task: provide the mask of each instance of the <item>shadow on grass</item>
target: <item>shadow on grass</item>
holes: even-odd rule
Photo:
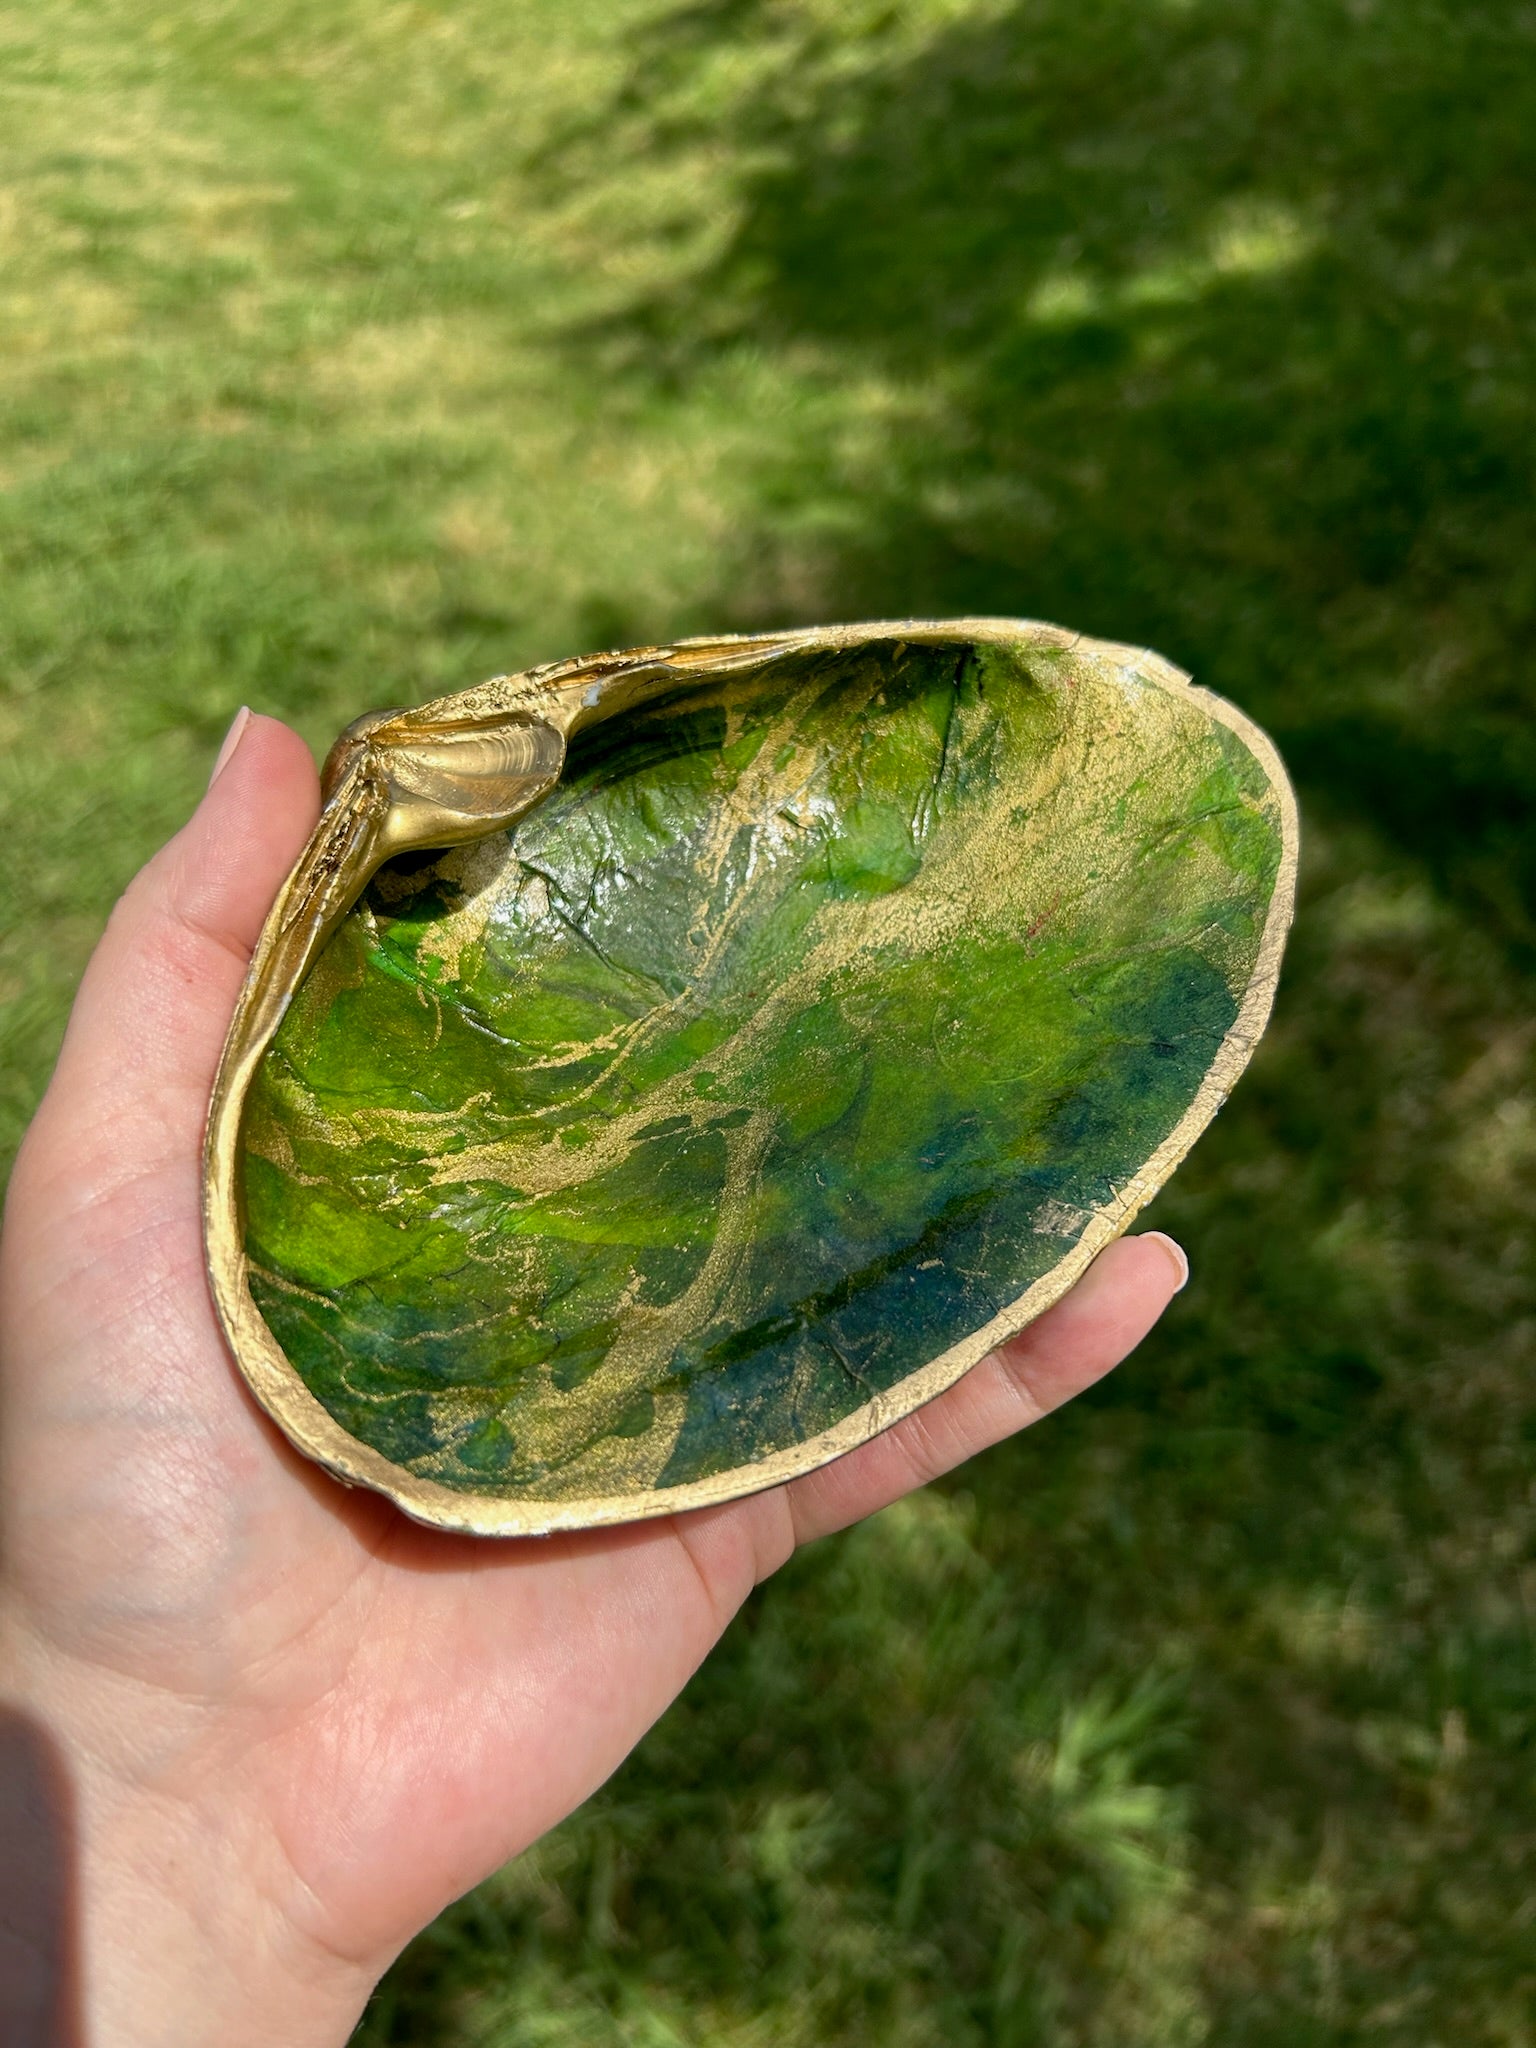
[[[1536,18],[1523,6],[1321,0],[1045,0],[964,14],[918,37],[909,10],[847,10],[825,25],[769,0],[718,0],[665,17],[585,147],[678,153],[728,137],[739,209],[721,252],[681,287],[625,310],[605,330],[609,347],[642,376],[687,379],[711,354],[743,347],[791,360],[845,396],[844,430],[818,451],[796,442],[763,485],[772,542],[815,555],[817,595],[791,605],[834,616],[1021,611],[1161,648],[1270,723],[1311,793],[1370,818],[1527,957],[1536,938],[1536,836],[1524,827],[1536,786],[1536,550],[1532,231],[1536,229]]]
[[[555,174],[579,182],[723,152],[735,201],[706,258],[569,342],[615,376],[661,394],[756,359],[805,402],[756,482],[755,582],[719,593],[721,624],[973,612],[1027,613],[1158,648],[1265,721],[1295,769],[1311,829],[1306,896],[1275,1030],[1234,1102],[1156,1212],[1195,1252],[1195,1285],[1136,1368],[920,1507],[802,1561],[766,1596],[609,1794],[505,1884],[506,1968],[558,1985],[573,2041],[688,2037],[689,2013],[743,2043],[764,2008],[786,2042],[1295,2044],[1523,2039],[1532,1980],[1520,1918],[1536,1863],[1519,1811],[1536,1734],[1528,1446],[1536,1437],[1530,978],[1536,955],[1536,518],[1536,14],[1502,0],[1467,10],[1439,0],[1035,0],[1005,8],[828,12],[723,0],[669,14],[640,42],[627,87],[563,148]],[[400,2040],[439,1968],[424,1945],[393,1983]],[[491,1995],[480,2041],[522,2041]],[[475,1922],[457,1919],[432,1939],[476,1944]]]

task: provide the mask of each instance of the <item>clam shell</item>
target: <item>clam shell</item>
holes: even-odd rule
[[[648,649],[563,664],[353,727],[331,758],[327,812],[268,923],[232,1032],[209,1129],[207,1242],[215,1295],[235,1356],[261,1401],[301,1450],[429,1523],[486,1533],[538,1532],[638,1518],[737,1496],[812,1469],[927,1401],[1060,1296],[1166,1179],[1236,1080],[1267,1020],[1293,897],[1295,805],[1273,746],[1243,715],[1153,655],[1018,621],[893,622]]]

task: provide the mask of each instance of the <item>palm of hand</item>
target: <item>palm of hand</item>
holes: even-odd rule
[[[207,1937],[269,1951],[335,2013],[330,2039],[398,1947],[451,1899],[568,1812],[607,1776],[678,1690],[751,1588],[806,1538],[847,1524],[1064,1400],[1123,1356],[1162,1310],[1179,1276],[1161,1240],[1113,1245],[1070,1298],[927,1410],[819,1474],[735,1505],[613,1532],[516,1543],[453,1538],[412,1526],[381,1498],[347,1492],[291,1452],[253,1407],[227,1356],[205,1291],[199,1228],[200,1138],[212,1076],[250,944],[316,812],[314,767],[294,734],[253,719],[194,819],[124,897],[87,975],[52,1086],[16,1167],[0,1254],[0,1359],[4,1366],[5,1617],[16,1686],[58,1732],[79,1778],[83,1834],[117,1842],[117,1877],[155,1890],[157,1862],[186,1865],[215,1888],[240,1873],[245,1922]]]

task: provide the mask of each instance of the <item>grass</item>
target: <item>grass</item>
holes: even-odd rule
[[[466,2048],[834,2048],[878,2039],[899,2048],[1523,2048],[1536,2041],[1536,1057],[1536,688],[1536,16],[1513,0],[846,0],[421,2],[39,0],[0,15],[0,785],[11,863],[0,927],[0,1122],[12,1145],[44,1079],[73,981],[116,888],[184,813],[239,702],[290,715],[319,746],[353,713],[580,648],[712,627],[971,609],[1031,613],[1156,646],[1267,722],[1297,772],[1307,825],[1303,903],[1276,1022],[1249,1077],[1155,1214],[1191,1247],[1195,1282],[1134,1365],[1068,1415],[782,1574],[606,1793],[420,1939],[383,1986],[360,2039]]]

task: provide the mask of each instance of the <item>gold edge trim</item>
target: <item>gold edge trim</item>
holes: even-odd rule
[[[1019,1333],[1065,1295],[1106,1245],[1120,1235],[1162,1187],[1215,1116],[1251,1058],[1272,1010],[1285,940],[1293,917],[1299,856],[1299,819],[1294,793],[1274,743],[1249,716],[1150,650],[1095,639],[1038,621],[976,617],[941,621],[895,620],[756,635],[716,636],[673,643],[677,649],[761,647],[765,659],[791,646],[843,647],[897,632],[922,641],[962,638],[1007,645],[1029,636],[1122,663],[1169,693],[1188,696],[1241,739],[1266,773],[1280,809],[1281,857],[1258,956],[1238,1012],[1187,1111],[1111,1207],[1099,1211],[1069,1253],[991,1321],[826,1431],[754,1463],[675,1487],[574,1501],[526,1502],[463,1493],[409,1473],[349,1435],[310,1392],[269,1331],[249,1292],[237,1178],[239,1129],[246,1085],[272,1033],[244,1047],[239,1036],[267,949],[292,881],[284,884],[256,949],[215,1083],[205,1147],[205,1251],[211,1290],[226,1340],[258,1403],[299,1449],[338,1479],[383,1493],[411,1518],[445,1531],[488,1536],[534,1536],[635,1522],[726,1503],[806,1475],[859,1447],[945,1392],[1002,1342]],[[575,664],[562,663],[530,675],[537,686],[570,674]],[[654,649],[655,659],[667,660],[671,647]],[[459,700],[439,699],[422,711]]]

